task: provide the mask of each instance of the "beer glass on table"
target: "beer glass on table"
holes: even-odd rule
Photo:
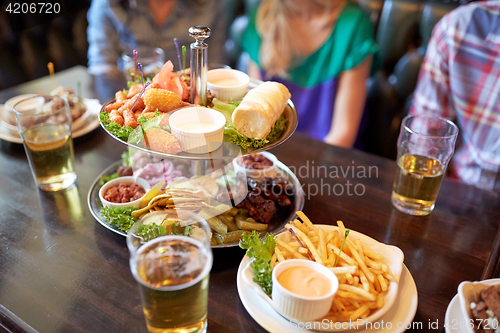
[[[40,189],[48,191],[56,191],[65,189],[75,184],[77,178],[74,167],[74,154],[73,141],[71,135],[72,118],[70,112],[68,101],[63,97],[34,95],[15,104],[13,108],[16,118],[18,131],[22,139],[34,179]]]
[[[398,166],[392,192],[392,203],[399,210],[405,213],[418,216],[427,215],[434,209],[436,200],[442,180],[448,164],[453,154],[459,128],[452,122],[446,119],[427,115],[406,116],[402,122],[397,145],[398,150],[397,159]]]
[[[148,330],[155,333],[176,332],[185,332],[189,333],[206,332],[207,328],[207,310],[209,275],[212,266],[213,258],[210,242],[211,234],[210,228],[207,222],[196,214],[186,211],[169,210],[150,213],[140,220],[128,231],[127,244],[130,251],[130,265],[132,273],[139,286],[143,309]],[[165,235],[150,239],[145,234],[155,234],[151,230],[158,227],[151,227],[151,219],[163,224],[166,229]]]

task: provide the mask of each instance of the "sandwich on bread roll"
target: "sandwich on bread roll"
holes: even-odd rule
[[[238,132],[249,138],[259,139],[264,139],[268,135],[276,121],[281,115],[291,95],[286,86],[277,82],[267,81],[250,90],[245,96],[240,104],[234,111],[232,115],[232,122]]]

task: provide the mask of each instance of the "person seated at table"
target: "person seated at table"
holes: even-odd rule
[[[410,111],[411,114],[429,113],[455,121],[460,130],[454,155],[448,171],[451,175],[466,183],[492,189],[500,190],[500,52],[500,1],[482,1],[462,5],[444,16],[434,28],[420,72]]]
[[[176,48],[174,42],[174,38],[178,39],[179,48],[184,45],[188,48],[186,64],[189,66],[189,45],[195,41],[189,35],[188,30],[191,26],[198,25],[208,26],[212,30],[211,35],[207,40],[209,61],[213,63],[224,63],[223,54],[223,48],[226,37],[226,23],[223,2],[218,0],[93,0],[88,12],[88,69],[91,74],[124,79],[118,63],[123,52],[145,46],[159,47],[165,52],[165,60],[171,60],[177,70],[178,64]]]
[[[249,55],[251,60],[247,71],[250,76],[258,79],[278,81],[286,85],[290,91],[299,116],[298,131],[330,144],[345,147],[352,147],[356,140],[364,109],[366,93],[365,81],[370,74],[374,55],[379,51],[373,37],[372,26],[367,16],[355,5],[347,1],[319,0],[263,0],[256,11],[250,15],[248,26],[242,38],[242,47]]]

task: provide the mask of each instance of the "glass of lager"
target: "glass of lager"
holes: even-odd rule
[[[459,128],[452,122],[446,119],[427,115],[406,116],[402,122],[397,145],[398,152],[397,157],[398,166],[392,192],[392,203],[399,210],[407,214],[419,216],[428,215],[434,208],[441,183],[449,161],[453,154]]]
[[[207,332],[207,308],[209,276],[213,260],[212,252],[210,243],[211,233],[208,223],[196,214],[186,211],[170,210],[150,213],[140,220],[128,231],[127,242],[130,253],[130,265],[132,273],[139,285],[142,304],[148,330],[153,333],[181,332],[186,333]],[[163,235],[153,238],[161,228]]]
[[[21,136],[35,182],[41,190],[52,191],[57,191],[65,189],[75,184],[77,178],[74,167],[74,154],[73,141],[71,135],[72,118],[70,112],[68,101],[63,97],[34,95],[15,104],[13,108],[16,118],[18,131]]]

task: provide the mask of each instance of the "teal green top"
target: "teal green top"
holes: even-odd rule
[[[374,41],[371,23],[366,15],[355,5],[348,2],[342,10],[331,34],[325,43],[315,52],[307,57],[293,58],[294,66],[288,70],[286,78],[277,76],[269,79],[284,84],[289,90],[298,113],[299,119],[297,130],[310,136],[322,140],[327,135],[331,127],[338,84],[339,74],[355,67],[362,63],[367,56],[373,55],[372,71],[378,67],[378,47]],[[243,36],[242,47],[250,56],[253,61],[260,67],[259,56],[259,51],[261,44],[261,40],[257,32],[255,23],[256,11],[250,16],[248,26]],[[364,120],[361,121],[360,132],[364,124]],[[262,78],[265,76],[261,69]]]
[[[313,86],[337,76],[343,71],[348,70],[358,65],[369,55],[377,55],[378,49],[373,37],[373,27],[367,16],[353,3],[347,2],[338,18],[332,33],[326,42],[315,52],[309,56],[299,59],[300,64],[287,72],[290,74],[289,80],[304,87]],[[261,68],[258,55],[261,43],[260,35],[258,35],[255,23],[256,15],[255,10],[250,17],[248,26],[242,38],[242,47],[250,56]],[[378,59],[374,59],[372,69],[378,66]]]

